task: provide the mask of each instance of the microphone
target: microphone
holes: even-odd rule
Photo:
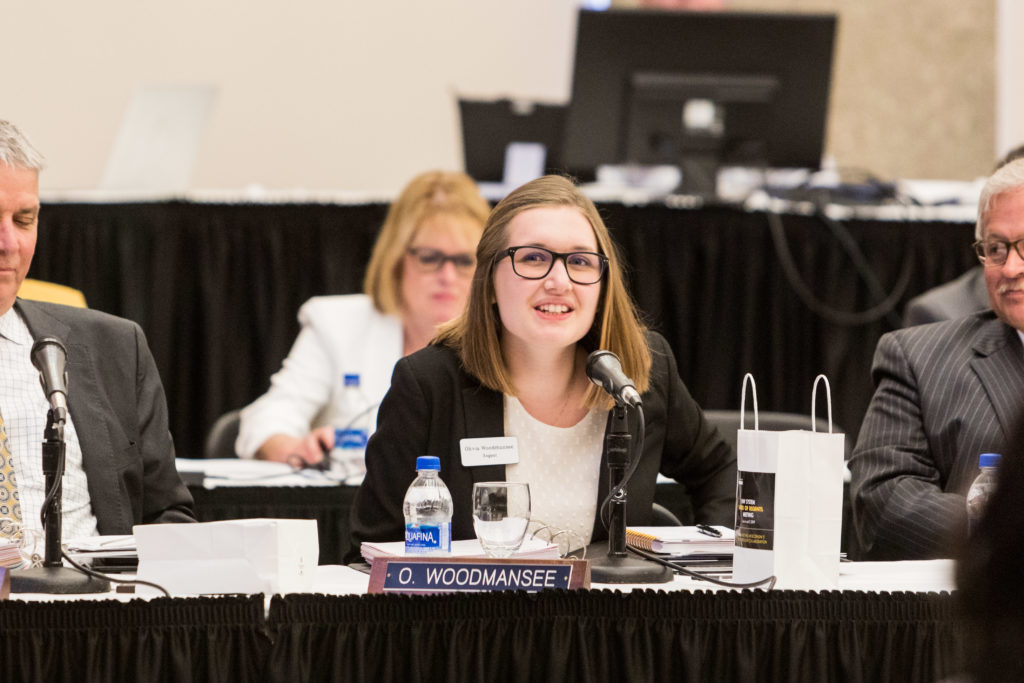
[[[642,405],[642,400],[632,380],[623,373],[620,360],[614,353],[604,350],[598,350],[589,354],[586,367],[586,374],[591,381],[600,386],[620,404],[636,407]]]
[[[66,349],[62,342],[54,337],[43,337],[36,341],[31,350],[31,361],[40,374],[40,383],[52,409],[57,410],[66,409],[67,399]]]

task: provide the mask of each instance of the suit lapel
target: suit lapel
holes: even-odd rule
[[[50,336],[60,339],[67,349],[68,409],[73,421],[82,453],[83,465],[87,478],[90,497],[97,520],[108,519],[110,515],[123,515],[125,510],[100,510],[118,497],[109,495],[109,491],[116,491],[118,486],[115,474],[117,470],[113,458],[114,450],[107,416],[113,412],[95,398],[105,395],[101,392],[96,367],[88,345],[75,342],[74,330],[66,323],[54,317],[41,307],[31,302],[18,300],[17,305],[34,339]]]
[[[996,318],[986,323],[975,336],[973,348],[977,355],[971,362],[971,366],[986,392],[1007,441],[1011,438],[1024,406],[1024,348],[1016,331]]]

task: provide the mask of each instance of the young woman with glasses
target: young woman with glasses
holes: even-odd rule
[[[659,472],[683,482],[692,494],[696,522],[731,525],[734,516],[735,454],[701,412],[679,377],[672,352],[664,338],[644,328],[631,301],[612,240],[593,203],[567,178],[546,175],[515,190],[492,211],[477,249],[477,267],[466,312],[444,328],[430,346],[397,362],[391,388],[380,407],[377,431],[367,447],[367,474],[354,503],[351,520],[353,542],[348,561],[358,560],[361,541],[391,541],[403,539],[402,501],[419,455],[437,455],[441,460],[441,475],[453,497],[452,539],[474,538],[470,491],[475,481],[526,481],[531,487],[532,519],[568,532],[581,546],[608,536],[598,514],[599,501],[608,493],[608,471],[602,448],[612,400],[586,377],[587,354],[600,348],[615,353],[642,396],[646,430],[643,452],[628,489],[627,520],[632,525],[650,524],[656,478]]]
[[[471,178],[463,173],[431,171],[413,178],[390,208],[368,264],[363,294],[313,297],[299,309],[300,332],[281,369],[271,379],[270,390],[242,411],[236,451],[240,457],[318,464],[334,442],[334,427],[355,418],[344,414],[340,399],[346,374],[359,373],[362,392],[370,403],[377,404],[388,389],[395,361],[421,348],[437,333],[438,325],[457,317],[465,307],[475,264],[475,249],[490,208]]]

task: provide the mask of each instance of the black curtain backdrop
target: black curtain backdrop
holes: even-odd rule
[[[838,225],[813,215],[753,213],[730,207],[675,208],[659,205],[600,204],[599,208],[626,257],[633,294],[651,326],[665,334],[674,348],[682,377],[698,401],[706,408],[738,409],[742,374],[752,371],[757,381],[760,409],[808,413],[813,378],[826,373],[832,385],[834,419],[853,439],[872,393],[869,366],[879,336],[892,328],[908,298],[956,276],[973,266],[972,224],[928,221],[847,220]],[[165,201],[141,203],[44,203],[32,276],[83,290],[91,307],[133,319],[144,328],[166,388],[172,430],[180,457],[201,457],[204,436],[219,414],[245,405],[263,392],[298,334],[297,309],[309,296],[359,292],[371,248],[387,208],[385,204],[233,204]],[[777,255],[770,220],[779,219],[799,277],[824,305],[847,312],[871,309],[885,293],[896,290],[894,315],[854,325],[840,325],[815,312],[796,294]],[[848,248],[859,254],[877,281],[879,293],[867,284]]]

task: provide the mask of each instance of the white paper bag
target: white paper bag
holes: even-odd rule
[[[295,519],[242,519],[190,524],[137,525],[133,528],[139,559],[137,578],[161,585],[173,595],[197,595],[230,593],[265,594],[311,592],[319,554],[317,520]],[[146,594],[156,594],[155,590],[146,588]]]
[[[838,588],[842,515],[844,434],[832,433],[831,396],[827,378],[819,374],[812,387],[811,430],[767,431],[758,429],[756,389],[752,375],[745,375],[741,398],[741,426],[737,435],[737,505],[733,581],[742,583],[758,581],[775,575],[777,588],[808,590]],[[827,395],[829,433],[815,431],[815,401],[818,382],[823,380]],[[747,430],[743,421],[748,379],[753,393],[754,430]]]

